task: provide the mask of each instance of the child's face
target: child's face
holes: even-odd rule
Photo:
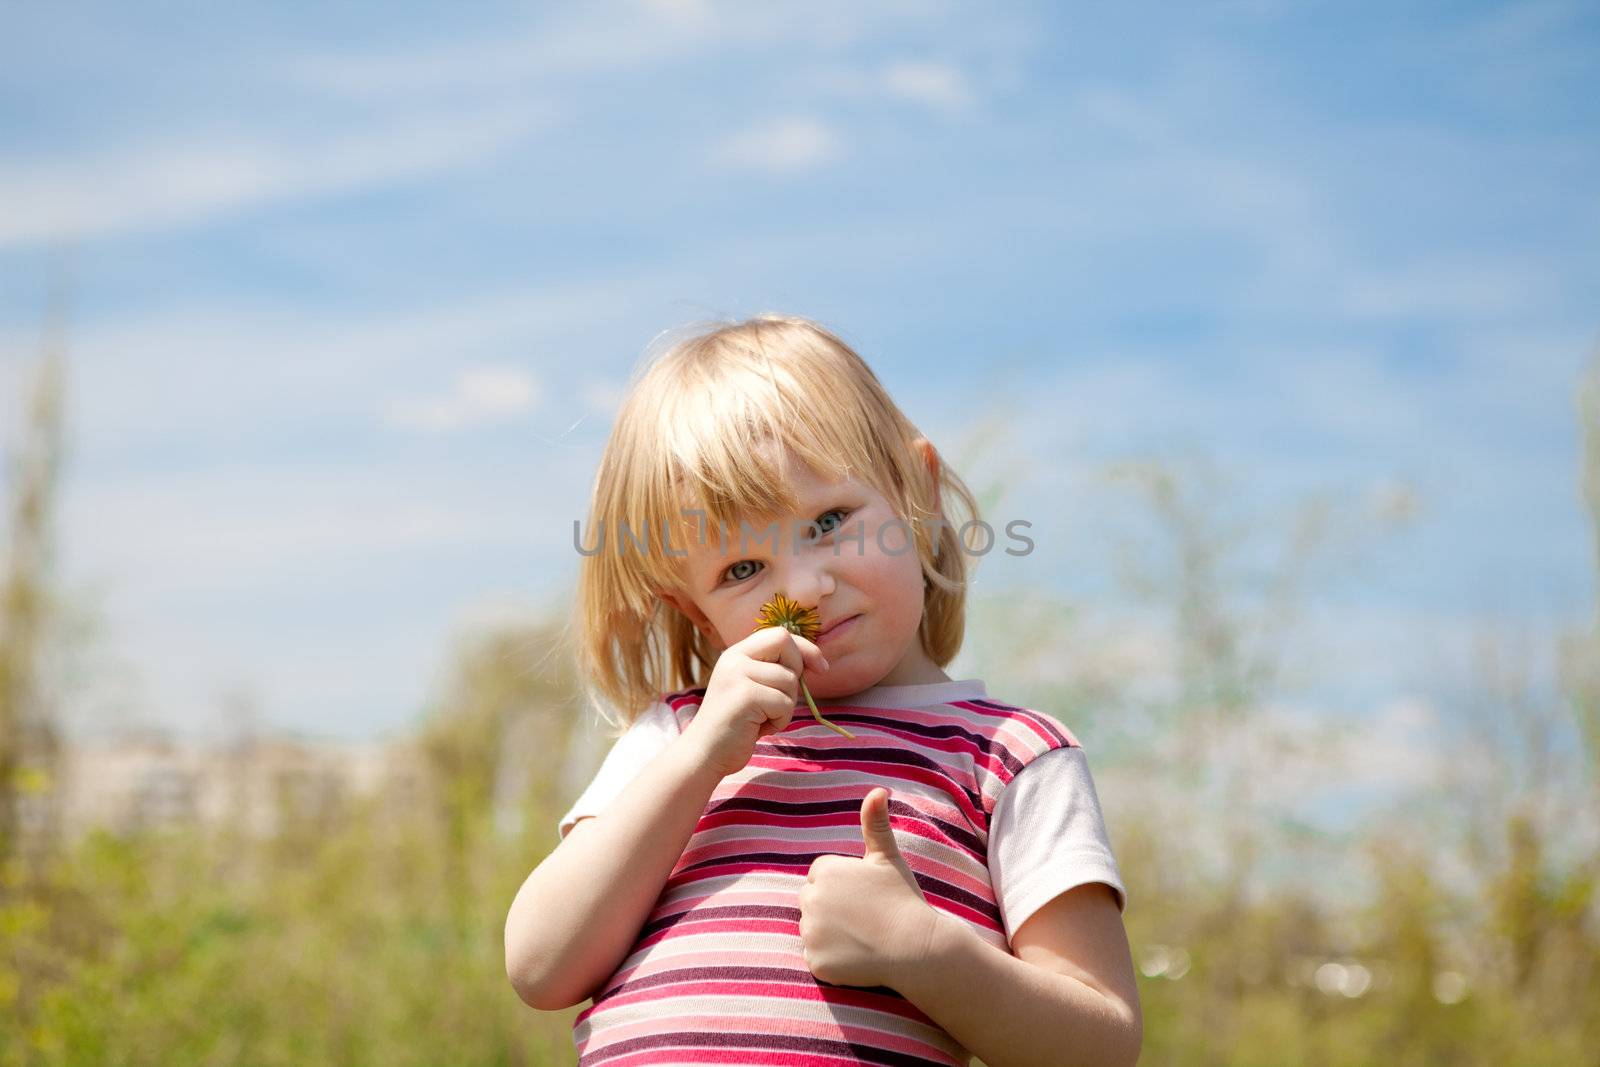
[[[816,611],[824,633],[816,641],[829,663],[828,671],[808,671],[804,679],[814,698],[848,696],[875,685],[923,684],[948,678],[926,655],[918,635],[923,613],[924,578],[916,548],[889,501],[863,481],[820,478],[784,451],[782,468],[800,503],[801,513],[778,518],[776,538],[767,524],[750,518],[742,546],[739,527],[721,533],[702,519],[703,534],[672,545],[674,551],[687,551],[684,567],[688,595],[663,593],[661,597],[686,615],[721,650],[754,633],[761,606],[779,592]],[[849,618],[849,624],[830,636],[826,629]],[[815,521],[821,532],[806,526]]]

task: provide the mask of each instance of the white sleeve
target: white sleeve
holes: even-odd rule
[[[1120,912],[1126,910],[1126,893],[1105,829],[1099,802],[1082,747],[1063,747],[1039,754],[1011,779],[997,801],[989,825],[988,856],[990,872],[1008,940],[1033,913],[1060,894],[1081,884],[1103,881],[1114,890]]]
[[[634,721],[629,728],[613,745],[589,784],[558,822],[558,836],[563,839],[579,818],[599,814],[632,780],[635,776],[676,739],[681,731],[671,706],[657,700]]]

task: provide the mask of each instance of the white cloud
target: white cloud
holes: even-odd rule
[[[462,366],[501,366],[537,354],[531,373],[552,374],[559,363],[578,364],[600,374],[627,362],[632,350],[608,339],[612,333],[628,341],[648,336],[659,295],[699,284],[681,267],[529,288],[518,286],[437,305],[367,309],[335,315],[273,306],[183,306],[118,321],[89,323],[69,336],[69,421],[75,447],[92,462],[124,448],[180,442],[195,450],[246,434],[269,433],[286,420],[358,423],[371,419],[374,391],[425,396],[436,376]],[[37,329],[20,328],[0,335],[2,382],[31,364],[38,346]],[[633,309],[619,319],[618,308]]]
[[[392,424],[407,428],[436,432],[457,430],[477,425],[498,422],[529,411],[536,405],[538,389],[532,375],[520,368],[504,367],[487,367],[468,370],[459,375],[450,391],[443,395],[419,400],[412,399],[391,401],[384,415]]]
[[[496,488],[491,477],[473,484],[452,471],[423,471],[390,464],[296,466],[286,463],[269,467],[231,466],[218,470],[99,480],[69,485],[63,504],[65,556],[76,566],[107,574],[157,597],[188,590],[234,592],[243,588],[268,587],[319,562],[333,572],[354,558],[465,547],[484,548],[528,543],[537,517],[533,503]]]
[[[908,14],[926,16],[927,8],[888,4],[832,6],[793,2],[711,4],[708,0],[645,0],[624,5],[584,5],[529,26],[511,28],[490,37],[460,39],[400,49],[383,54],[368,52],[327,53],[296,58],[283,71],[288,81],[349,99],[378,100],[406,97],[435,99],[452,94],[493,94],[597,72],[637,71],[710,54],[781,48],[786,59],[811,48],[828,53],[878,33],[901,34]]]
[[[838,160],[843,154],[842,140],[833,127],[816,118],[798,116],[776,119],[732,137],[713,148],[710,159],[716,165],[769,171],[775,173],[795,173],[809,171]]]
[[[947,64],[923,61],[904,61],[888,65],[882,72],[882,84],[890,95],[919,102],[952,113],[963,113],[969,111],[975,102],[973,92],[964,74],[956,68]]]
[[[0,247],[182,225],[266,203],[350,191],[478,163],[521,141],[552,119],[549,107],[521,104],[453,112],[431,112],[392,117],[385,125],[300,137],[243,139],[231,136],[200,142],[146,145],[117,154],[11,164],[0,170]]]
[[[572,568],[571,522],[582,514],[599,448],[593,445],[559,450],[526,449],[494,462],[465,465],[446,456],[317,457],[312,460],[70,479],[63,488],[60,561],[68,585],[101,587],[108,645],[136,669],[137,686],[118,681],[97,703],[119,702],[138,715],[189,732],[208,730],[219,714],[219,691],[244,685],[261,696],[266,721],[359,736],[397,727],[420,705],[459,607],[477,597],[544,602]],[[91,723],[111,713],[85,709]]]
[[[811,80],[818,89],[854,101],[876,103],[885,99],[908,101],[948,115],[968,115],[975,107],[978,95],[965,71],[954,64],[929,60],[898,60],[871,67],[856,65],[830,67],[814,75]]]

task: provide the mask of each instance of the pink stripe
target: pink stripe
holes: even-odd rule
[[[678,970],[682,966],[690,966],[677,961],[683,957],[647,960],[628,968],[620,969],[608,981],[601,994],[607,994],[619,986],[640,980],[652,978]],[[792,952],[783,953],[774,958],[774,954],[757,954],[741,953],[737,959],[749,966],[801,971],[806,970],[803,957],[798,948]],[[731,966],[730,958],[726,951],[709,957],[704,954],[697,954],[688,958],[698,958],[705,961],[698,965],[712,968]]]
[[[802,840],[798,834],[791,835],[790,831],[834,825],[854,827],[853,834],[859,839],[859,815],[855,813],[786,814],[773,819],[742,809],[723,807],[703,816],[696,834],[728,828],[762,826],[771,830],[773,841]],[[947,795],[929,796],[919,790],[893,790],[894,804],[913,808],[921,818],[897,814],[896,830],[915,835],[970,857],[975,867],[982,868],[987,860],[945,832],[937,823],[960,823],[964,820],[946,804],[938,803]],[[740,798],[774,804],[818,804],[844,800],[858,803],[866,795],[860,787],[847,784],[800,791],[763,785],[759,778],[736,786]],[[706,848],[734,847],[731,838],[707,843]],[[683,867],[715,853],[696,854],[696,859],[682,861]],[[970,782],[971,791],[978,792],[978,783]]]
[[[967,870],[922,852],[905,856],[914,870],[980,896],[987,895],[993,890],[988,877],[980,879]],[[807,853],[796,853],[797,857],[807,855],[812,847],[824,854],[861,858],[865,855],[865,847],[857,825],[856,836],[826,840],[786,840],[780,829],[762,847],[768,851],[788,851],[784,846],[804,847]],[[687,866],[714,859],[740,856],[752,847],[749,838],[740,837],[712,843],[684,854],[681,862]],[[943,837],[934,837],[923,825],[891,820],[896,833],[935,842],[947,848],[954,847],[970,864],[976,861],[969,851],[944,843]],[[795,894],[785,898],[773,896],[781,906],[794,907],[803,875],[788,875],[795,883]],[[720,907],[734,906],[735,901],[719,898],[714,905]],[[674,915],[688,909],[675,909]]]
[[[965,792],[949,790],[951,775],[941,776],[935,772],[923,768],[900,765],[886,765],[857,760],[840,760],[832,765],[832,769],[859,768],[880,779],[890,779],[929,787],[941,795],[950,797],[953,804],[972,825],[981,826],[986,824],[985,814],[979,809],[974,808]],[[883,785],[896,792],[891,781],[879,781]],[[968,782],[962,781],[962,786],[968,786]]]
[[[769,1064],[781,1067],[834,1067],[841,1064],[858,1065],[860,1061],[855,1057],[836,1057],[813,1053],[799,1053],[789,1050],[768,1051],[751,1049],[719,1049],[696,1047],[691,1051],[696,1063],[733,1063],[764,1067]],[[685,1062],[685,1052],[668,1047],[640,1052],[603,1061],[607,1067],[646,1067],[653,1064],[672,1064]],[[590,1054],[588,1049],[579,1048],[580,1054]]]
[[[807,971],[804,978],[793,982],[750,982],[742,980],[698,980],[667,984],[615,995],[606,1000],[600,1014],[627,1006],[694,996],[737,998],[741,1002],[766,999],[825,1002],[869,1009],[885,1015],[932,1024],[921,1011],[904,999],[847,987],[821,987]]]
[[[798,922],[782,919],[753,919],[744,917],[721,919],[702,919],[681,921],[646,940],[641,940],[641,946],[712,934],[724,935],[733,934],[762,934],[795,935]]]
[[[1030,746],[1035,754],[1060,746],[1060,739],[1070,742],[1069,747],[1081,747],[1064,726],[1054,720],[1025,709],[1016,709],[1004,719],[997,736],[1010,735],[1014,731],[1022,736],[1037,739],[1038,745]]]
[[[741,908],[795,908],[799,887],[805,875],[783,875],[784,880],[794,888],[781,893],[767,894],[758,899],[718,892],[701,896],[688,907],[683,907],[683,901],[675,900],[672,904],[658,903],[658,911],[652,914],[650,922],[673,920],[691,913],[708,909]]]
[[[773,804],[794,803],[810,804],[847,799],[859,802],[874,787],[880,785],[890,788],[893,801],[923,810],[929,807],[939,810],[939,801],[946,801],[946,816],[951,806],[972,825],[986,825],[982,812],[972,806],[968,795],[978,793],[978,783],[968,774],[946,769],[943,774],[936,770],[875,760],[839,759],[829,765],[830,771],[857,770],[867,772],[869,783],[866,787],[845,785],[823,786],[799,790],[759,784],[759,779],[743,780],[731,775],[716,787],[711,798],[712,803],[734,799],[757,800]],[[704,815],[700,825],[708,827],[727,825],[730,821],[748,825],[764,818],[766,813],[724,809]],[[783,825],[796,824],[801,820],[817,820],[814,815],[783,816]],[[839,817],[831,816],[806,824],[817,825]],[[957,790],[950,789],[952,781],[962,786]]]
[[[743,1003],[764,999],[788,1001],[799,1000],[825,1000],[820,994],[820,987],[807,988],[798,982],[792,983],[707,980],[690,980],[681,982],[666,983],[641,990],[616,995],[606,1000],[605,1011],[633,1005],[685,997],[718,997],[736,998]]]
[[[686,880],[698,881],[703,879],[724,877],[734,874],[758,873],[789,874],[794,873],[775,870],[771,861],[751,862],[741,863],[733,862],[710,866],[696,870],[690,875],[674,874],[667,885],[672,886],[684,884]]]
[[[626,970],[619,970],[612,980],[611,985],[619,985],[637,978],[649,977],[682,968],[727,966],[733,964],[751,967],[768,967],[806,971],[804,960],[798,949],[798,936],[796,934],[797,948],[793,951],[755,952],[742,952],[733,958],[724,950],[682,953],[666,957],[649,958]]]
[[[902,816],[891,820],[897,834],[920,839],[929,843],[923,851],[901,849],[914,870],[980,896],[990,895],[993,885],[986,874],[980,878],[973,870],[982,871],[982,860],[964,846],[952,842],[936,827]],[[788,832],[796,828],[787,820],[783,823],[755,823],[748,820],[748,813],[739,813],[739,826],[747,828],[758,826],[771,831],[760,847],[767,852],[784,852],[795,856],[797,863],[812,852],[861,858],[866,850],[858,822],[842,820],[836,813],[793,820],[808,826],[838,826],[845,836],[819,840]],[[736,858],[750,851],[752,843],[748,833],[707,842],[704,846],[685,851],[679,865],[684,868],[718,859]],[[959,861],[932,855],[941,849],[951,851],[966,861],[967,867],[959,866]],[[801,876],[797,871],[778,874],[796,881],[796,894]],[[772,895],[768,899],[793,905],[793,899]],[[669,914],[678,914],[689,909],[675,906]],[[728,906],[732,901],[719,898],[716,906]],[[905,803],[914,806],[914,799],[908,795]],[[709,815],[702,825],[714,822]]]
[[[768,831],[758,845],[750,836],[732,837],[718,841],[712,841],[683,853],[678,865],[683,869],[706,861],[747,854],[757,847],[763,852],[783,853],[794,856],[797,862],[810,855],[814,848],[830,843],[800,839],[784,832],[786,827],[775,823],[750,820],[747,812],[740,824],[751,829]]]
[[[673,1014],[672,1025],[676,1030],[691,1031],[753,1033],[780,1032],[786,1036],[797,1036],[856,1042],[903,1053],[924,1055],[933,1050],[941,1054],[937,1047],[919,1038],[875,1027],[847,1024],[833,1019],[811,1020],[788,1017],[777,1019],[750,1018],[744,1021],[735,1016],[712,1014]],[[607,1030],[608,1046],[659,1031],[660,1021],[642,1020],[636,1023],[615,1026]],[[764,1022],[776,1023],[775,1030],[744,1030],[740,1025],[759,1026]]]
[[[869,744],[885,748],[892,748],[882,738],[894,738],[912,745],[921,750],[942,755],[964,755],[974,759],[982,759],[982,752],[972,735],[976,733],[970,720],[952,719],[948,722],[964,732],[948,737],[932,737],[919,730],[898,726],[892,721],[873,722]],[[814,742],[810,737],[805,738],[807,747],[815,749],[835,749],[860,748],[868,738],[860,737],[852,741],[825,730]],[[781,766],[786,759],[806,768],[815,765],[815,761],[802,758],[765,755],[759,745],[752,759],[765,757],[774,766]],[[935,719],[919,721],[919,726],[935,726],[944,724]],[[787,738],[788,730],[769,739],[774,740]],[[769,747],[779,752],[783,751],[780,743]]]
[[[913,870],[933,876],[951,885],[980,897],[990,896],[992,892],[992,884],[987,875],[981,880],[965,869],[956,867],[949,863],[923,855],[916,857],[914,864],[909,856],[906,861],[912,864]]]

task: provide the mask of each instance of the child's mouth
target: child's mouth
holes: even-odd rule
[[[819,646],[824,642],[835,639],[851,630],[854,624],[859,618],[859,614],[849,617],[835,624],[827,630],[819,634],[816,640]]]

